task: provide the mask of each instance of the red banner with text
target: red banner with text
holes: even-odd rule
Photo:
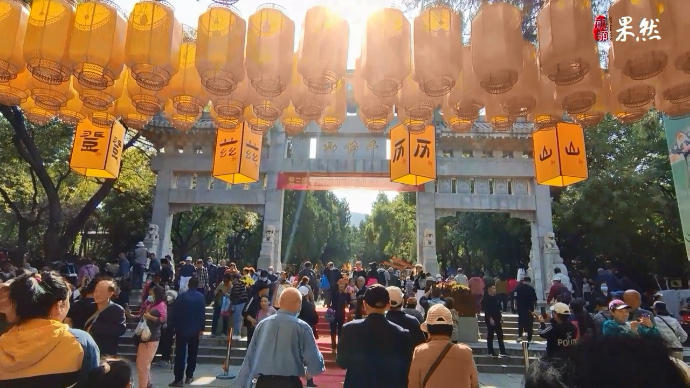
[[[376,175],[369,175],[365,176],[357,175],[325,175],[301,173],[281,173],[278,174],[277,183],[277,189],[296,190],[326,190],[349,189],[366,189],[384,191],[407,192],[417,192],[423,190],[423,185],[413,186],[391,182],[389,176],[386,174],[380,176]]]

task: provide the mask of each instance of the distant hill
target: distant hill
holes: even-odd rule
[[[353,226],[359,226],[360,222],[364,220],[366,216],[366,214],[353,212],[349,215],[351,215],[350,224]]]

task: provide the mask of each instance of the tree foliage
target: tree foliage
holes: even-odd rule
[[[350,225],[350,212],[347,202],[338,198],[330,191],[285,191],[282,236],[282,245],[283,263],[300,263],[306,260],[314,262],[332,261],[339,264],[348,260],[351,254],[349,242],[351,230]]]

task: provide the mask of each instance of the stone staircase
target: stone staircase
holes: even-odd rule
[[[524,373],[524,364],[522,346],[515,342],[517,335],[517,316],[512,314],[505,314],[503,323],[504,340],[509,358],[494,358],[488,355],[486,344],[486,326],[481,315],[479,321],[479,328],[480,340],[476,343],[466,344],[472,347],[475,361],[479,372],[484,373],[503,373],[520,374]],[[220,367],[224,362],[227,350],[227,340],[220,337],[211,337],[211,331],[213,308],[209,306],[206,310],[206,331],[204,336],[201,340],[198,355],[198,363],[215,364]],[[318,306],[317,311],[320,317],[317,328],[320,338],[317,342],[326,362],[327,375],[317,377],[316,382],[320,387],[329,388],[329,386],[318,384],[325,379],[343,379],[344,373],[335,363],[335,355],[331,352],[330,339],[330,328],[328,323],[325,319],[325,309]],[[123,357],[134,360],[136,356],[136,350],[134,346],[132,337],[135,324],[128,324],[128,331],[120,340],[119,354]],[[247,350],[246,336],[239,340],[233,340],[230,356],[230,365],[241,365]],[[533,360],[545,354],[545,343],[540,341],[539,337],[535,335],[534,341],[530,346],[529,357]],[[133,312],[137,311],[141,292],[132,292],[130,307]],[[494,344],[495,351],[498,352],[498,343]],[[535,324],[535,333],[539,325]],[[160,358],[157,354],[155,361]]]

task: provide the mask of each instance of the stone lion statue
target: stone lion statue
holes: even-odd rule
[[[424,232],[424,244],[428,246],[432,246],[434,243],[434,235],[430,229],[426,229]]]
[[[275,226],[271,225],[267,225],[265,231],[264,242],[274,243],[275,230]]]
[[[558,249],[557,245],[556,244],[555,234],[551,232],[547,233],[544,237],[544,249]]]
[[[159,226],[155,224],[151,223],[148,228],[147,231],[146,240],[151,241],[158,241],[159,239]]]

